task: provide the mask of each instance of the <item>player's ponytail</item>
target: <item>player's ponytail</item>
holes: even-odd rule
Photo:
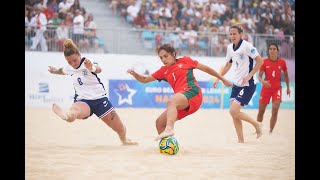
[[[63,50],[64,48],[64,56],[67,57],[71,55],[75,54],[75,53],[80,55],[80,52],[78,48],[73,42],[71,39],[67,39],[64,43],[63,47],[64,46]]]

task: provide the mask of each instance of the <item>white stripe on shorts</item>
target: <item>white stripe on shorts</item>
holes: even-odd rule
[[[111,108],[106,112],[100,116],[98,117],[101,119],[105,116],[109,114],[114,108],[113,106],[112,108]]]

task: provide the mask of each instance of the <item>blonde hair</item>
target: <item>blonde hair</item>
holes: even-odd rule
[[[64,43],[63,47],[64,46],[63,50],[64,48],[64,56],[66,56],[66,57],[71,55],[75,54],[75,53],[80,55],[80,52],[78,48],[71,39],[67,39]]]

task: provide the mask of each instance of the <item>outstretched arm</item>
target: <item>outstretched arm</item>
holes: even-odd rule
[[[231,82],[226,79],[221,75],[213,69],[209,67],[206,65],[199,63],[198,62],[197,69],[198,69],[211,75],[217,77],[217,78],[222,80],[225,85],[229,87],[230,86],[232,85]]]
[[[133,70],[132,69],[128,69],[127,72],[132,75],[135,79],[142,83],[147,83],[153,81],[157,80],[151,75],[145,76],[144,76],[137,73]]]
[[[219,74],[222,76],[224,76],[230,69],[232,65],[232,63],[230,62],[226,62],[226,64],[219,70]],[[216,88],[220,79],[218,78],[217,77],[213,83],[213,87]]]
[[[48,71],[53,74],[63,75],[67,75],[66,74],[63,70],[63,68],[59,68],[59,69],[55,67],[51,66],[47,66],[49,67]]]
[[[232,65],[232,63],[230,62],[226,62],[226,63],[219,72],[221,75],[222,76],[224,76],[230,69]]]

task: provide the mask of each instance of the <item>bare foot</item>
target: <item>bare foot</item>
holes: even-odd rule
[[[258,122],[258,127],[256,128],[257,138],[260,138],[262,135],[262,123],[260,122]]]
[[[133,141],[130,139],[127,138],[124,140],[121,139],[122,144],[125,145],[138,145],[138,143],[134,141]]]
[[[154,140],[157,141],[165,137],[172,136],[174,135],[174,130],[172,129],[170,130],[164,130],[160,135],[159,133],[158,137]]]
[[[52,106],[52,109],[54,113],[58,115],[58,116],[64,120],[67,120],[67,114],[62,110],[60,106],[54,103]]]

